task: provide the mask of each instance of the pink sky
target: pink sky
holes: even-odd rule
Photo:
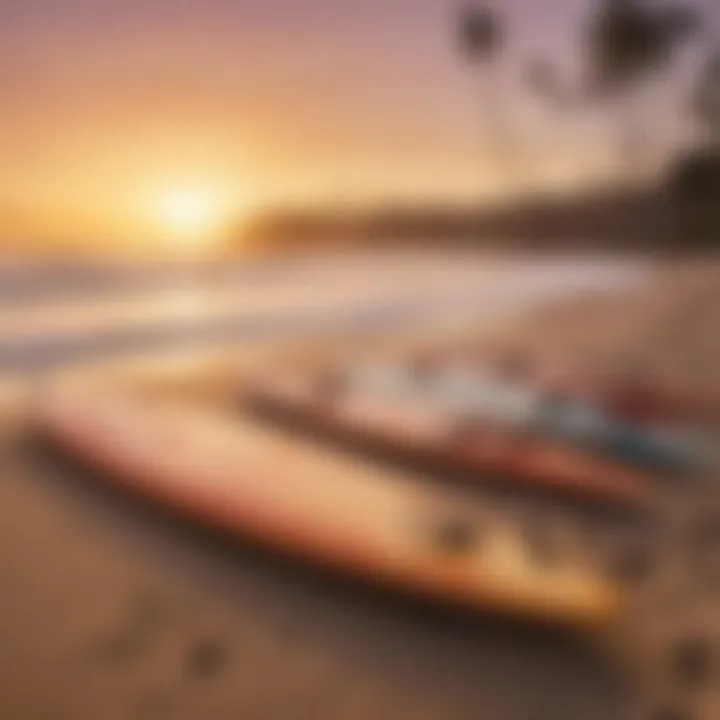
[[[513,140],[513,168],[500,171],[489,147],[488,115],[482,81],[462,66],[452,42],[454,0],[17,0],[0,4],[0,64],[2,173],[0,177],[0,236],[59,239],[78,237],[141,238],[157,231],[152,198],[173,187],[196,186],[219,190],[241,209],[292,199],[460,198],[523,191],[536,186],[570,188],[605,178],[615,170],[607,121],[596,115],[564,122],[519,90],[519,68],[538,54],[551,54],[566,63],[573,53],[573,29],[588,10],[586,0],[506,0],[500,4],[512,22],[512,41],[498,84],[503,90],[493,104],[507,108],[498,116]],[[664,96],[657,101],[666,115],[658,133],[658,144],[673,142],[671,105]]]

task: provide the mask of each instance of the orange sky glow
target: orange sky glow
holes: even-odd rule
[[[0,8],[0,94],[3,106],[0,127],[3,171],[0,175],[0,241],[7,243],[150,245],[212,243],[233,234],[256,209],[286,202],[359,202],[490,197],[535,186],[572,188],[608,173],[608,147],[591,123],[574,134],[518,97],[509,97],[523,163],[513,172],[501,174],[488,156],[478,82],[458,60],[451,38],[450,0],[309,0],[189,1],[185,0],[20,0]],[[562,0],[541,41],[556,44],[570,7],[580,6],[581,0]],[[526,0],[513,0],[517,13],[533,27]],[[177,208],[188,197],[191,208]]]

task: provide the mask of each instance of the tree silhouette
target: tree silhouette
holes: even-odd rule
[[[505,111],[502,82],[496,71],[506,43],[507,29],[500,14],[489,5],[476,3],[469,0],[461,0],[457,13],[457,42],[462,57],[477,74],[481,89],[482,112],[485,119],[486,134],[493,146],[493,155],[498,170],[507,170],[509,164],[512,139],[508,135],[508,123]]]
[[[589,19],[582,36],[585,76],[574,88],[563,82],[555,66],[546,59],[535,60],[526,70],[525,82],[529,90],[537,97],[557,108],[581,108],[594,103],[619,112],[617,135],[619,159],[627,174],[644,170],[648,147],[652,140],[651,123],[647,115],[645,88],[651,78],[660,78],[669,71],[680,47],[700,30],[700,13],[686,4],[650,4],[641,0],[599,0]]]
[[[679,47],[700,29],[700,16],[697,10],[687,5],[669,5],[655,6],[636,0],[600,0],[590,18],[582,38],[586,76],[579,86],[571,87],[561,81],[556,67],[546,58],[535,59],[526,69],[525,82],[529,89],[538,96],[554,102],[585,102],[589,100],[609,100],[621,95],[630,96],[650,75],[660,73],[668,69]]]
[[[502,48],[504,37],[504,28],[498,14],[488,7],[483,7],[470,4],[463,4],[459,11],[459,47],[469,61],[475,63],[484,63],[494,60]]]
[[[590,74],[588,90],[593,94],[600,96],[630,89],[634,84],[647,78],[650,74],[665,70],[671,62],[678,47],[699,29],[700,19],[697,11],[686,5],[665,5],[656,7],[642,3],[638,0],[603,0],[591,21],[586,39]]]
[[[709,59],[704,68],[699,75],[695,91],[694,106],[695,115],[701,124],[707,143],[715,150],[720,149],[720,51],[716,51]]]
[[[621,112],[618,134],[618,146],[620,161],[625,167],[627,175],[644,170],[652,137],[648,129],[652,127],[646,108],[645,85],[649,79],[661,77],[668,72],[679,49],[700,27],[699,12],[685,4],[651,5],[638,0],[603,0],[589,25],[587,37],[588,65],[589,74],[586,89],[589,98],[606,101],[621,100],[618,108]]]

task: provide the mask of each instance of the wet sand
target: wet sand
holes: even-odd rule
[[[528,504],[521,498],[502,499],[507,512],[541,520],[563,544],[584,543],[604,565],[632,580],[631,602],[627,619],[612,641],[593,643],[482,619],[476,621],[342,584],[176,522],[89,482],[86,474],[43,453],[16,428],[3,434],[0,498],[0,717],[12,720],[182,719],[203,720],[387,719],[579,720],[689,717],[720,718],[719,687],[702,667],[702,650],[683,647],[697,637],[720,653],[720,619],[712,609],[720,593],[720,510],[709,478],[663,490],[653,522],[586,518],[565,509]],[[706,266],[667,267],[651,288],[602,299],[591,297],[548,309],[473,340],[488,351],[513,346],[535,353],[590,354],[608,361],[629,357],[654,363],[677,382],[719,388],[720,269]],[[228,376],[189,380],[200,400],[215,402],[225,389]],[[654,714],[680,708],[686,715]]]

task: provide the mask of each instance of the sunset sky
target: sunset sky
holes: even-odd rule
[[[595,112],[566,122],[519,89],[520,68],[535,56],[548,54],[567,65],[573,55],[577,24],[587,14],[588,0],[505,0],[499,3],[512,24],[512,39],[495,102],[508,104],[500,121],[513,139],[513,170],[500,172],[488,149],[487,114],[481,110],[482,84],[459,60],[451,33],[456,0],[5,0],[0,3],[0,149],[0,239],[36,241],[182,241],[182,234],[211,236],[265,204],[313,201],[369,202],[378,199],[466,198],[521,191],[536,186],[566,188],[605,178],[617,171],[607,118]],[[661,119],[654,131],[659,149],[670,146],[679,139],[673,102],[682,90],[678,82],[655,98]]]

